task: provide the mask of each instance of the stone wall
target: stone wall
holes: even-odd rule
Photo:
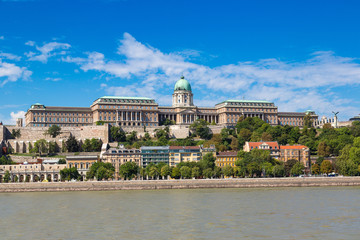
[[[56,142],[60,149],[61,150],[65,141],[67,140],[70,135],[74,136],[78,141],[83,142],[87,139],[96,138],[101,139],[103,143],[109,143],[109,126],[108,124],[100,126],[92,126],[70,127],[61,127],[61,134],[55,138],[44,134],[48,129],[48,127],[27,127],[5,126],[1,126],[4,128],[1,128],[4,135],[4,145],[13,149],[15,153],[28,153],[30,145],[34,146],[34,144],[37,140],[44,139],[48,141]],[[21,136],[15,139],[11,136],[11,131],[14,129],[19,129]]]
[[[144,190],[167,189],[187,189],[210,188],[251,188],[260,187],[264,188],[281,187],[313,187],[336,186],[360,186],[360,177],[349,177],[323,178],[283,178],[235,179],[223,179],[182,180],[155,180],[143,181],[139,180],[127,181],[105,181],[99,182],[95,181],[81,182],[52,182],[44,183],[40,182],[34,183],[0,183],[0,192],[33,192],[40,191],[44,192],[63,191],[93,191],[116,190]]]

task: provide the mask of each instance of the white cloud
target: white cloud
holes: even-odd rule
[[[33,41],[28,41],[24,44],[30,46],[35,46],[35,42]]]
[[[61,78],[54,78],[48,77],[44,79],[47,81],[51,81],[55,82],[60,81],[63,79]]]
[[[25,113],[27,112],[23,111],[19,111],[17,112],[12,112],[10,113],[10,117],[11,117],[9,122],[5,123],[7,124],[11,124],[11,125],[15,124],[17,119],[20,118],[25,118]]]
[[[6,38],[4,36],[0,36],[0,40],[4,40]]]
[[[31,51],[24,54],[29,58],[30,61],[39,61],[43,63],[46,63],[50,57],[58,55],[65,55],[67,52],[63,50],[69,49],[71,47],[69,44],[65,43],[53,42],[47,43],[40,47],[36,46],[35,42],[31,41],[29,41],[24,44],[31,46],[35,46],[39,53],[35,53]]]
[[[0,59],[3,58],[1,59],[6,59],[11,60],[20,61],[21,57],[10,53],[6,53],[0,52]]]
[[[27,80],[31,76],[32,72],[26,69],[28,68],[24,67],[20,67],[12,63],[3,62],[1,58],[0,59],[0,87],[5,85],[6,83],[11,82],[15,82],[20,79]]]
[[[96,71],[120,78],[129,83],[122,86],[107,86],[106,91],[110,94],[132,96],[143,96],[154,97],[161,103],[159,99],[168,99],[167,94],[160,91],[164,87],[171,87],[182,73],[191,82],[193,89],[215,93],[219,96],[226,96],[226,98],[241,98],[264,99],[275,102],[280,111],[296,111],[310,108],[320,112],[331,112],[332,108],[341,109],[347,114],[351,115],[356,110],[344,103],[347,99],[340,99],[332,89],[339,87],[349,87],[360,86],[360,65],[356,59],[337,56],[331,51],[314,52],[308,60],[300,62],[286,62],[276,59],[265,59],[254,62],[240,62],[211,68],[205,65],[189,62],[189,56],[196,56],[200,52],[189,51],[170,53],[164,53],[157,49],[139,42],[126,32],[120,42],[117,53],[121,56],[122,61],[115,61],[106,59],[103,53],[95,52],[88,53],[86,58],[73,58],[68,56],[61,59],[66,62],[73,62],[79,65],[83,71]],[[197,100],[198,103],[212,103],[214,99]],[[137,79],[134,83],[131,79]]]

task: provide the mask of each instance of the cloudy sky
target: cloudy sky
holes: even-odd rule
[[[271,100],[279,107],[279,111],[297,111],[314,110],[320,115],[331,116],[331,111],[339,111],[340,120],[345,120],[359,113],[360,94],[360,16],[358,12],[360,5],[357,1],[247,1],[190,1],[186,0],[178,1],[103,0],[75,1],[69,4],[63,1],[27,0],[0,0],[0,121],[12,125],[15,119],[24,115],[30,105],[38,102],[48,106],[89,106],[97,98],[106,95],[152,97],[161,105],[171,105],[171,96],[174,84],[182,74],[191,83],[194,94],[194,103],[199,106],[211,106],[226,99]]]

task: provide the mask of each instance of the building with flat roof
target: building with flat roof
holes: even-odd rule
[[[144,167],[152,163],[157,164],[163,162],[161,163],[169,164],[169,146],[144,146],[140,148],[141,152],[141,166]]]
[[[199,146],[170,146],[169,149],[169,163],[170,167],[176,167],[179,163],[184,162],[197,162],[201,160],[202,153],[201,152],[201,147]]]
[[[223,152],[219,152],[216,157],[215,165],[222,168],[226,166],[228,166],[235,167],[235,163],[238,159],[237,152],[235,151],[227,151]]]
[[[314,121],[319,118],[314,112],[309,110],[305,112],[278,112],[278,109],[273,102],[254,100],[228,100],[220,102],[213,107],[198,107],[194,105],[192,89],[190,84],[183,76],[176,82],[172,96],[172,106],[159,106],[154,99],[143,97],[131,97],[109,96],[100,97],[93,102],[90,107],[55,107],[47,106],[38,103],[31,106],[25,115],[25,126],[40,127],[44,127],[53,125],[68,126],[77,126],[94,125],[98,121],[115,125],[130,127],[157,127],[163,123],[166,119],[173,121],[177,125],[189,125],[198,119],[203,119],[208,122],[217,124],[223,126],[234,126],[241,117],[257,117],[272,125],[278,125],[303,126],[303,118],[308,113]]]
[[[80,155],[76,156],[67,156],[66,159],[66,167],[68,168],[75,167],[78,171],[82,178],[85,179],[86,177],[86,173],[91,170],[90,169],[93,164],[99,161],[99,157],[97,155],[83,156]]]
[[[309,147],[302,145],[295,145],[289,146],[291,145],[286,145],[284,146],[280,146],[280,160],[284,162],[286,162],[289,160],[293,159],[302,163],[306,168],[310,168],[310,163],[311,165],[310,158],[310,151]]]
[[[127,149],[123,147],[118,147],[120,148],[109,148],[106,152],[102,154],[102,162],[109,163],[110,163],[114,166],[115,170],[114,176],[115,180],[120,178],[119,171],[121,165],[128,162],[133,162],[137,164],[140,168],[141,162],[141,151],[138,149]]]

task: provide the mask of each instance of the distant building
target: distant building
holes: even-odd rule
[[[243,149],[246,152],[250,152],[250,151],[255,149],[266,150],[270,151],[270,155],[274,158],[278,158],[280,154],[280,148],[278,142],[274,141],[271,141],[267,142],[245,142]]]
[[[168,165],[169,163],[169,146],[144,146],[140,148],[141,152],[141,166],[144,167],[145,167],[151,163],[157,164],[162,162]]]
[[[91,166],[95,163],[99,161],[99,157],[97,155],[85,156],[80,155],[78,156],[67,156],[66,159],[66,167],[69,168],[73,167],[77,168],[78,171],[84,180],[87,172],[90,171]]]
[[[228,151],[224,152],[219,152],[217,156],[216,157],[215,166],[223,168],[221,167],[230,166],[235,167],[235,163],[237,159],[238,161],[237,152],[235,151]]]
[[[280,146],[280,160],[284,162],[286,162],[289,160],[293,159],[302,163],[303,163],[306,168],[309,168],[310,166],[310,150],[307,146],[301,145],[295,145],[291,146],[287,145],[285,146]]]
[[[131,97],[109,96],[100,97],[93,102],[90,107],[57,107],[47,106],[38,103],[34,104],[30,107],[25,115],[25,126],[30,127],[47,127],[55,124],[61,126],[70,126],[74,127],[78,126],[93,125],[99,121],[115,125],[133,127],[157,127],[163,123],[166,119],[175,122],[176,125],[189,125],[198,119],[204,119],[205,121],[226,127],[235,125],[240,118],[257,117],[272,125],[278,125],[303,126],[303,118],[308,113],[314,121],[319,118],[314,112],[309,110],[305,112],[278,112],[278,109],[273,102],[258,100],[229,100],[221,101],[213,107],[198,107],[194,105],[192,89],[190,83],[183,77],[176,82],[172,96],[172,106],[159,106],[154,99],[143,97]]]
[[[14,182],[17,176],[18,182],[35,182],[39,181],[48,180],[48,179],[52,182],[56,182],[61,180],[60,171],[67,166],[64,164],[43,164],[39,163],[33,164],[23,163],[25,164],[7,165],[0,165],[0,182],[2,182],[5,175],[6,171],[9,171],[10,175],[11,182]]]
[[[141,151],[138,149],[127,149],[123,147],[119,147],[121,148],[111,148],[106,151],[102,156],[102,161],[106,163],[110,163],[114,166],[115,170],[114,176],[116,180],[120,178],[119,171],[121,165],[128,162],[132,162],[136,163],[140,168],[141,162]]]
[[[201,150],[200,146],[170,146],[169,149],[169,165],[172,167],[176,167],[179,163],[184,162],[197,162],[201,160]]]

